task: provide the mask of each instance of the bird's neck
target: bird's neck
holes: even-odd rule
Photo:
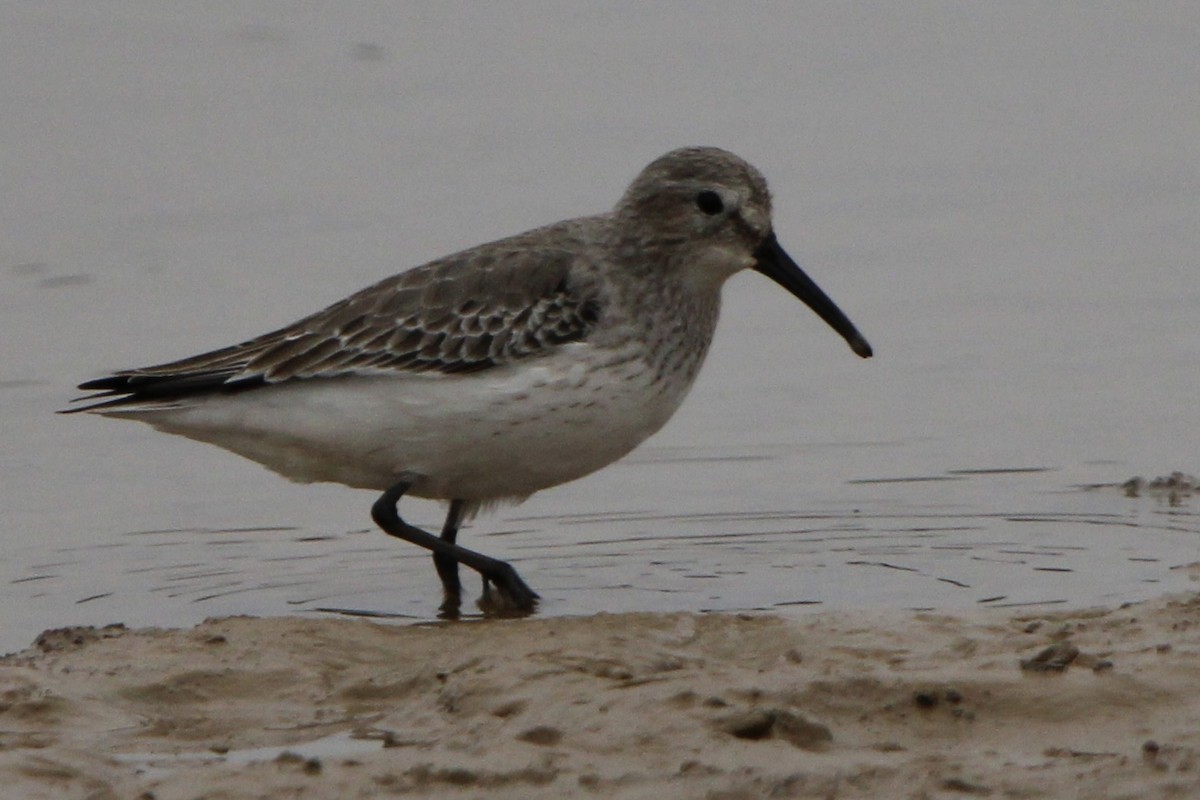
[[[659,375],[676,374],[690,382],[705,357],[718,321],[720,302],[720,290],[695,286],[668,276],[658,275],[622,287],[613,310],[623,317],[621,326],[626,333],[646,344],[645,353]]]

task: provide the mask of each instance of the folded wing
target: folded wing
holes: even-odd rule
[[[347,375],[432,372],[449,374],[479,371],[542,354],[565,343],[584,339],[601,314],[600,297],[571,278],[578,249],[550,244],[531,246],[527,234],[433,262],[380,282],[294,324],[233,346],[161,365],[126,370],[80,384],[79,388],[94,393],[77,399],[90,403],[71,412],[126,405],[167,402],[201,394],[243,391],[286,381],[335,378]]]

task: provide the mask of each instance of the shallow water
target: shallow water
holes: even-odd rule
[[[218,753],[211,750],[205,750],[177,753],[124,753],[115,755],[116,761],[134,766],[143,779],[150,780],[168,775],[178,767],[195,763],[218,762],[241,766],[253,763],[286,759],[311,761],[318,767],[321,759],[351,759],[369,754],[385,746],[382,737],[357,736],[351,733],[341,732],[286,746],[249,748]]]
[[[726,145],[761,167],[773,184],[779,239],[861,328],[879,355],[862,363],[806,309],[756,275],[732,280],[710,361],[680,414],[645,447],[610,469],[476,521],[463,543],[514,561],[553,615],[636,609],[964,608],[1001,605],[1118,603],[1193,586],[1200,542],[1197,506],[1085,487],[1197,467],[1200,156],[1198,10],[1169,4],[1071,12],[926,3],[864,14],[852,6],[745,9],[631,6],[621,15],[528,4],[499,11],[443,4],[418,11],[378,2],[300,15],[284,2],[215,10],[120,1],[70,10],[19,3],[0,8],[0,132],[6,144],[0,224],[0,392],[6,421],[0,450],[2,650],[23,646],[42,628],[81,623],[188,624],[211,614],[352,611],[430,619],[439,591],[428,557],[369,528],[370,495],[333,486],[295,487],[233,456],[129,423],[55,415],[77,382],[111,368],[161,361],[240,340],[296,318],[396,270],[500,235],[609,206],[646,161],[681,143]],[[402,511],[421,524],[440,524],[437,505],[405,502]]]

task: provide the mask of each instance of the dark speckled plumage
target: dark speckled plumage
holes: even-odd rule
[[[392,372],[468,373],[534,356],[557,345],[584,339],[604,312],[594,284],[577,285],[571,274],[579,243],[572,234],[582,221],[567,221],[438,260],[377,283],[291,325],[239,344],[164,364],[122,371],[80,385],[81,389],[98,392],[84,400],[107,398],[98,405],[82,406],[78,411],[213,392],[228,392],[295,379]]]

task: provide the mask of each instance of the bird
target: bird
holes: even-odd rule
[[[440,616],[457,617],[462,601],[461,564],[482,576],[481,609],[532,614],[540,598],[510,564],[458,544],[459,528],[479,512],[590,474],[627,454],[669,420],[691,388],[715,332],[723,284],[735,274],[751,269],[773,280],[813,310],[863,359],[873,356],[872,348],[850,320],[784,250],[773,229],[771,195],[764,175],[740,157],[717,147],[683,147],[659,157],[641,170],[610,212],[561,221],[446,256],[389,277],[296,322],[232,346],[153,366],[120,370],[77,386],[86,393],[62,413],[82,412],[143,422],[158,430],[225,448],[295,482],[331,482],[380,493],[370,512],[382,531],[430,551],[443,589]],[[398,504],[405,495],[447,502],[444,526],[436,535],[401,518]]]

